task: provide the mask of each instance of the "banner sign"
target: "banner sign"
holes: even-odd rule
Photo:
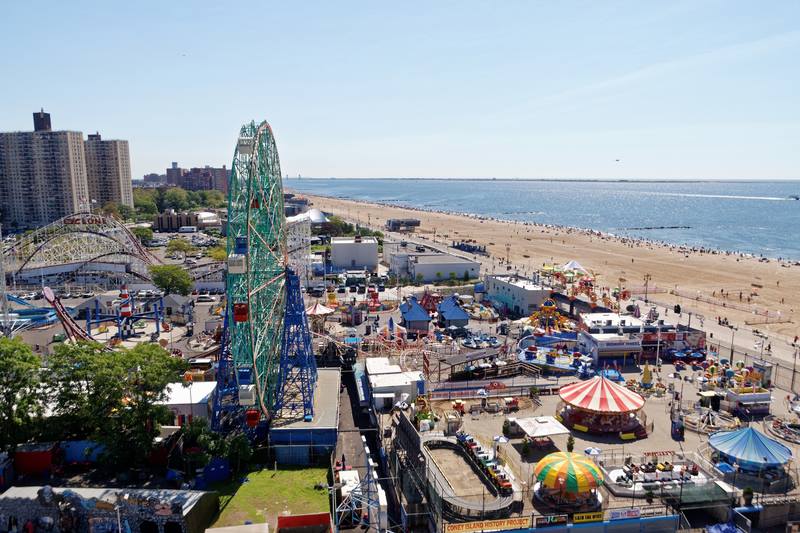
[[[568,521],[568,515],[564,514],[557,515],[537,516],[534,519],[535,524],[534,525],[535,528],[543,528],[559,526],[566,526]]]
[[[634,519],[641,517],[641,509],[637,507],[626,509],[614,509],[609,511],[609,516],[610,520]]]
[[[598,511],[594,512],[575,513],[573,516],[573,523],[578,523],[591,522],[602,521],[604,516],[603,511]]]
[[[444,525],[444,533],[473,533],[522,529],[531,528],[531,517],[520,517],[514,518],[491,520],[476,521],[463,523],[448,523]]]

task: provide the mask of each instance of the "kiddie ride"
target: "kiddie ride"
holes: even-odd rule
[[[71,341],[98,341],[92,335],[92,329],[96,326],[99,333],[109,333],[109,323],[117,328],[115,333],[108,341],[108,345],[115,346],[138,335],[135,330],[146,327],[145,320],[152,320],[155,325],[150,337],[152,341],[158,340],[161,331],[169,331],[170,327],[163,319],[163,299],[159,298],[152,302],[145,302],[137,303],[126,287],[120,288],[119,301],[105,310],[100,306],[98,299],[94,301],[95,306],[87,311],[86,328],[82,328],[63,305],[60,300],[48,286],[43,289],[43,294],[47,302],[51,305],[62,324],[66,335]]]
[[[530,316],[528,320],[531,326],[536,327],[535,335],[543,335],[547,332],[554,331],[567,331],[572,330],[571,323],[569,319],[560,313],[554,300],[548,298],[543,302],[538,311],[534,311]]]

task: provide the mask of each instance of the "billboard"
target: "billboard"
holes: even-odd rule
[[[522,529],[531,528],[531,517],[520,517],[518,518],[512,518],[492,520],[486,520],[461,523],[448,523],[444,525],[444,533],[473,533]]]

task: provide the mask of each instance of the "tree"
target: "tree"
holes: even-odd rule
[[[189,273],[177,265],[154,265],[149,268],[153,283],[166,294],[177,293],[185,296],[191,291],[193,283]]]
[[[418,285],[422,283],[424,279],[424,278],[423,274],[419,273],[415,275],[415,277],[417,284]]]
[[[449,278],[452,282],[453,281],[456,279],[456,273],[454,272],[450,272],[449,274]]]
[[[574,449],[575,441],[574,436],[570,435],[567,440],[566,446],[568,452],[572,452]]]
[[[170,188],[164,193],[163,200],[163,204],[165,208],[171,208],[177,211],[183,211],[190,207],[188,192],[180,188]]]
[[[185,253],[183,254],[195,252],[196,248],[192,244],[185,240],[181,238],[177,238],[170,240],[166,247],[166,253],[171,254],[176,252]]]
[[[153,233],[152,229],[144,227],[135,227],[131,229],[131,233],[138,238],[141,243],[147,243],[153,239]]]
[[[468,282],[470,280],[470,276],[469,271],[465,269],[463,276],[463,280],[464,282]]]
[[[443,273],[439,271],[438,270],[435,274],[437,280],[441,280],[442,276],[443,278]]]
[[[241,469],[242,463],[247,463],[253,455],[253,451],[249,440],[245,434],[241,432],[230,433],[226,439],[226,457],[233,468],[234,472],[238,474]]]
[[[27,440],[27,434],[31,429],[31,422],[40,415],[43,407],[38,389],[40,361],[30,348],[20,340],[0,337],[0,450],[11,450],[19,443]]]
[[[134,219],[136,212],[134,209],[127,205],[123,204],[118,204],[118,211],[122,220],[126,221]]]
[[[53,438],[86,438],[105,446],[103,457],[114,467],[144,465],[152,448],[154,439],[159,434],[159,425],[172,420],[172,415],[162,403],[167,397],[166,385],[178,380],[186,365],[181,359],[174,358],[157,344],[141,344],[129,350],[108,351],[99,343],[60,344],[48,360],[49,366],[46,376],[53,414],[41,436]]]
[[[227,257],[227,253],[224,246],[214,246],[216,247],[209,248],[207,253],[209,257],[216,261],[225,261]]]
[[[157,190],[133,189],[134,206],[137,214],[142,215],[151,216],[156,215],[159,211],[156,201]]]
[[[113,201],[109,201],[100,208],[99,211],[103,215],[112,217],[121,220],[122,218],[119,211],[119,204]]]
[[[142,343],[131,349],[112,352],[116,361],[115,367],[123,371],[118,377],[122,383],[124,400],[115,410],[115,416],[110,417],[110,432],[95,436],[95,440],[106,446],[106,456],[111,465],[121,465],[140,466],[145,464],[153,447],[154,439],[160,434],[160,425],[173,421],[173,415],[163,403],[168,397],[167,385],[177,381],[187,365],[183,360],[173,357],[165,350],[156,344]]]

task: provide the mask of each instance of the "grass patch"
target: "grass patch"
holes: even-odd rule
[[[315,490],[317,482],[327,486],[327,468],[286,468],[275,471],[267,469],[248,473],[235,480],[211,486],[209,490],[216,490],[220,495],[220,512],[210,527],[219,527],[241,525],[248,520],[254,523],[268,523],[271,529],[277,526],[277,517],[283,513],[299,514],[329,511],[329,493],[325,490]],[[248,481],[242,484],[241,479],[246,477]]]

